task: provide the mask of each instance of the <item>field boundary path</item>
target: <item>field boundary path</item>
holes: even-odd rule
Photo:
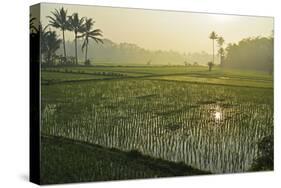
[[[209,77],[204,74],[200,74],[200,73],[197,74],[193,72],[194,73],[183,73],[163,74],[155,74],[136,76],[121,76],[107,75],[110,77],[104,78],[98,78],[80,79],[60,80],[51,80],[44,82],[42,82],[42,85],[65,84],[63,83],[77,83],[93,81],[93,82],[102,81],[122,80],[129,79],[142,79],[159,81],[174,82],[183,82],[193,84],[213,85],[224,86],[242,87],[255,88],[269,89],[273,89],[273,87],[263,87],[247,85],[248,86],[242,85],[229,84],[217,83],[212,83],[196,81],[180,80],[175,80],[161,79],[161,77],[178,76],[190,76],[195,78],[199,77],[202,78],[210,78],[221,79],[218,77]],[[263,79],[259,78],[255,79],[250,79],[249,77],[241,76],[234,76],[232,75],[227,77],[232,78],[233,78],[250,81],[266,82],[270,82],[270,80]],[[75,72],[71,71],[73,72],[59,72],[57,73],[65,74],[69,74],[88,75],[97,76],[97,74],[93,73],[87,73]],[[54,72],[52,71],[45,71],[48,72]]]

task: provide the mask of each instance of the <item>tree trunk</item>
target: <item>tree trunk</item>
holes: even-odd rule
[[[214,62],[214,38],[213,40],[213,64]]]
[[[48,66],[51,66],[52,64],[51,59],[51,55],[49,51],[47,54],[47,62]]]
[[[78,65],[78,61],[77,50],[77,32],[75,32],[75,53],[76,61],[76,65]]]
[[[66,54],[65,41],[65,36],[64,29],[62,30],[63,34],[63,42],[64,56],[64,62],[62,63],[66,63]]]
[[[54,61],[52,53],[50,56],[50,59],[52,66],[55,66],[55,62]]]
[[[40,65],[42,65],[43,61],[43,55],[41,47],[40,48],[40,55],[39,53],[40,59]]]
[[[88,44],[86,44],[85,59],[85,64],[86,66],[87,58],[87,54],[88,48]]]

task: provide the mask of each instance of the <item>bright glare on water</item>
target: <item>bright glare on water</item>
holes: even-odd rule
[[[220,120],[221,118],[221,112],[217,112],[219,111],[215,112],[215,118],[216,120]]]

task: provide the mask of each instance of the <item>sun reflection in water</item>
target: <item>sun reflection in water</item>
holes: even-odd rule
[[[215,116],[215,120],[219,120],[217,121],[221,120],[221,116],[222,116],[221,112],[217,111],[216,111],[214,115]]]

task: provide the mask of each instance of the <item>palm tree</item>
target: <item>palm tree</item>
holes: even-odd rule
[[[38,30],[35,25],[34,22],[36,19],[34,16],[33,18],[31,14],[30,16],[29,25],[30,32],[29,36],[30,44],[30,61],[32,64],[36,64],[40,63],[40,48],[38,48],[38,44],[40,43],[40,38]]]
[[[219,47],[218,53],[220,56],[220,63],[222,66],[224,53],[223,45],[225,41],[223,38],[223,36],[222,38],[221,36],[217,38],[217,42]]]
[[[38,32],[38,30],[35,26],[34,22],[36,19],[34,16],[33,18],[30,14],[29,27],[30,33],[34,33]]]
[[[48,16],[46,17],[50,19],[49,21],[49,25],[53,26],[52,27],[60,29],[62,32],[63,38],[63,42],[64,58],[65,62],[66,60],[66,56],[65,39],[65,32],[68,28],[67,13],[67,9],[66,11],[63,7],[59,10],[55,9],[55,11],[53,12],[51,12],[53,16],[54,17]]]
[[[97,43],[101,42],[102,43],[103,43],[102,39],[98,38],[102,36],[102,31],[99,29],[92,30],[93,26],[95,22],[90,18],[88,20],[86,17],[85,22],[82,35],[78,36],[78,38],[84,38],[84,40],[82,46],[82,52],[86,47],[85,52],[85,65],[89,64],[88,63],[87,57],[88,47],[89,40],[90,38],[94,40]]]
[[[75,38],[75,51],[76,65],[78,65],[78,60],[77,47],[77,43],[78,33],[82,33],[84,29],[84,18],[79,19],[78,13],[74,13],[71,17],[70,15],[68,20],[69,26],[69,30],[74,32]]]
[[[47,37],[50,31],[47,31],[48,26],[43,27],[40,21],[39,23],[39,27],[38,25],[37,33],[39,34],[40,38],[40,52],[41,50],[40,57],[40,62],[43,63],[42,59],[43,57],[43,53],[44,55],[47,50],[47,44],[46,46]]]
[[[35,26],[34,21],[37,19],[33,17],[31,17],[29,21],[30,28],[30,32],[31,36],[33,39],[36,38],[40,41],[40,49],[39,58],[41,63],[43,62],[42,59],[43,55],[46,51],[46,36],[48,35],[48,31],[46,31],[48,27],[48,26],[43,27],[41,22],[39,20],[38,28]]]
[[[209,37],[212,41],[213,39],[213,65],[214,63],[214,40],[218,39],[217,38],[217,34],[213,31],[212,31]]]
[[[62,41],[60,40],[62,39],[58,39],[58,37],[55,31],[48,31],[43,35],[44,37],[45,44],[44,49],[45,47],[44,54],[45,60],[48,65],[50,65],[54,64],[54,58],[56,54],[55,53],[60,47]]]

